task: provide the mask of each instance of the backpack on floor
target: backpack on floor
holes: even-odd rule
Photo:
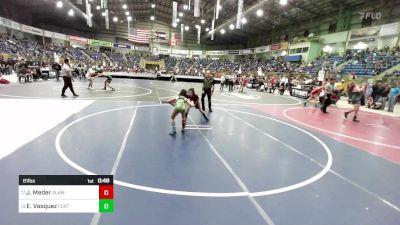
[[[380,97],[376,100],[374,107],[373,105],[373,109],[381,109],[383,105],[383,99],[384,98]]]

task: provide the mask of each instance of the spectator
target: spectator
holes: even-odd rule
[[[398,84],[398,82],[391,87],[389,95],[389,103],[388,112],[392,112],[394,111],[394,107],[397,102],[397,100],[400,95],[400,88]]]

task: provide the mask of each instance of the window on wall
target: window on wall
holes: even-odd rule
[[[362,21],[362,27],[370,27],[372,24],[372,17],[366,17],[368,18],[363,18]]]
[[[309,52],[308,51],[309,48],[308,47],[304,47],[302,50],[303,53]]]
[[[296,53],[302,53],[302,48],[298,48],[297,50],[296,48]]]
[[[329,25],[329,31],[327,32],[331,33],[335,33],[336,32],[337,24],[335,23],[333,23]]]
[[[308,37],[309,35],[309,30],[308,29],[304,31],[304,37]]]
[[[295,54],[296,53],[296,49],[291,49],[290,52],[290,54]]]

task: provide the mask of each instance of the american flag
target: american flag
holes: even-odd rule
[[[130,28],[129,31],[128,36],[128,40],[133,42],[140,43],[148,44],[149,43],[149,39],[150,31],[147,29]]]

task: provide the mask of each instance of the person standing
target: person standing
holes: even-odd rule
[[[389,98],[388,102],[389,102],[388,112],[392,112],[394,111],[394,107],[396,103],[398,98],[400,95],[400,86],[399,88],[398,84],[396,84],[390,89]]]
[[[324,89],[325,93],[325,98],[323,104],[322,108],[321,106],[321,111],[324,113],[329,113],[327,112],[327,108],[331,103],[331,98],[333,91],[334,78],[333,80],[332,77],[329,83],[327,79],[326,82]]]
[[[62,67],[60,75],[63,77],[64,85],[62,89],[61,97],[67,97],[65,94],[66,89],[69,88],[71,92],[72,92],[74,97],[78,97],[80,95],[77,95],[74,91],[72,83],[73,79],[68,57],[67,59],[64,59],[64,63]]]
[[[209,111],[212,112],[211,103],[211,97],[214,91],[214,85],[215,81],[213,77],[209,71],[207,71],[207,73],[203,81],[203,85],[202,90],[203,90],[202,97],[202,110],[205,111],[205,96],[207,95]]]
[[[221,81],[220,86],[220,90],[222,93],[224,88],[225,82],[225,78],[226,80],[225,74],[222,74],[220,81]]]
[[[360,122],[357,118],[357,117],[361,103],[362,96],[365,94],[366,85],[364,84],[361,85],[357,85],[353,88],[352,97],[353,110],[351,110],[347,112],[344,113],[345,118],[347,118],[350,113],[354,112],[353,122]]]
[[[61,65],[56,61],[53,65],[52,68],[55,72],[56,74],[56,80],[59,81],[60,73],[61,69]]]
[[[180,72],[178,68],[174,74],[174,71],[171,75],[170,81],[173,82],[173,81],[177,82],[176,74],[177,76],[179,72]]]
[[[233,84],[234,86],[233,76],[231,73],[230,76],[229,74],[227,78],[228,80],[228,84],[229,88],[228,91],[231,92],[233,91]]]

